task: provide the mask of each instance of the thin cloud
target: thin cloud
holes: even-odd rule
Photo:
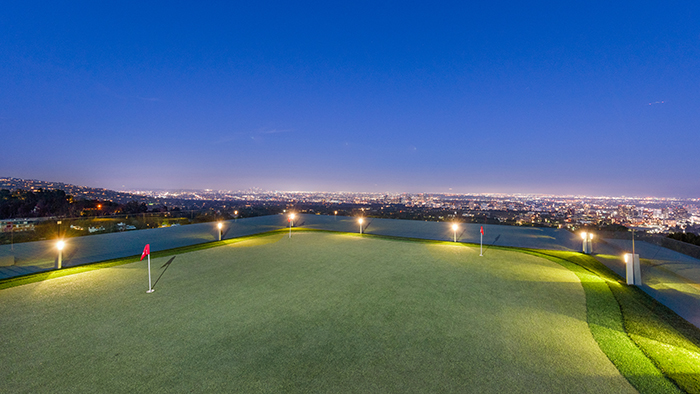
[[[103,84],[98,82],[96,85],[96,89],[101,92],[108,95],[119,99],[126,100],[133,100],[135,99],[145,101],[153,102],[160,101],[160,98],[152,97],[128,96],[126,96],[116,92],[110,88]]]
[[[269,134],[284,133],[296,131],[293,129],[269,129],[267,130],[260,130],[256,133],[261,134]]]
[[[252,140],[260,140],[262,136],[266,135],[284,133],[295,132],[295,129],[260,129],[255,131],[247,132],[234,132],[214,142],[214,144],[219,144],[233,142],[239,140],[243,137],[243,138],[247,137]]]

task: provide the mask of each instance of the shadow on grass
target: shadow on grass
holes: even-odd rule
[[[159,281],[170,266],[171,264],[177,256],[172,256],[162,267],[161,265],[161,269],[164,268],[165,268],[161,273],[153,285],[152,288],[155,289],[155,287],[158,283]]]
[[[497,246],[496,244],[500,238],[501,236],[501,234],[498,234],[492,243],[487,245],[486,248],[485,247],[483,251],[484,253],[493,246]]]

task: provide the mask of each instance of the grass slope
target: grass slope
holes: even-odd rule
[[[146,263],[125,264],[6,289],[0,292],[0,328],[3,350],[0,356],[0,392],[68,391],[75,392],[151,392],[155,391],[324,392],[635,392],[599,349],[587,324],[586,295],[574,273],[548,260],[515,252],[494,249],[479,258],[478,249],[447,243],[395,242],[377,238],[313,232],[295,234],[291,240],[278,233],[178,255],[152,294],[146,294]],[[157,268],[168,259],[160,256],[151,263]]]
[[[633,342],[625,331],[623,318],[619,304],[603,278],[573,262],[580,258],[578,253],[546,251],[533,254],[542,256],[563,265],[575,273],[580,279],[586,294],[588,321],[592,334],[603,351],[629,381],[642,393],[682,393]],[[555,258],[552,254],[559,256]]]
[[[574,263],[601,278],[617,302],[621,311],[621,323],[630,338],[664,375],[671,379],[684,391],[690,393],[700,393],[700,330],[681,318],[673,312],[634,286],[628,286],[622,282],[618,276],[591,256],[568,252],[548,251],[540,251],[544,254],[565,259]],[[611,359],[641,392],[659,392],[655,385],[649,385],[651,376],[635,376],[634,369],[628,372],[615,361],[614,356],[609,355]],[[636,368],[637,362],[632,362],[629,367]],[[606,292],[603,287],[598,292]],[[595,310],[599,308],[588,308]],[[662,389],[663,385],[657,387]]]

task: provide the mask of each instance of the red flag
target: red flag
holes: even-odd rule
[[[480,232],[483,236],[484,233],[483,226],[481,226],[480,231]]]
[[[146,244],[146,245],[142,253],[141,259],[139,260],[143,260],[144,257],[148,255],[150,255],[150,244]]]

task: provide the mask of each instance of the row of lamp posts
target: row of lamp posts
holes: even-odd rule
[[[628,253],[624,255],[624,260],[626,267],[627,285],[642,285],[639,259],[639,255],[634,252],[634,235],[633,233],[632,248],[632,253]],[[580,235],[583,241],[582,250],[584,254],[593,254],[593,242],[594,234],[589,232],[582,232]],[[60,240],[57,242],[58,256],[56,269],[62,269],[63,251],[65,247],[65,241]],[[293,223],[295,217],[295,213],[290,213],[288,218],[289,224],[289,237],[291,239]],[[222,241],[223,222],[217,222],[218,234],[218,240]],[[457,242],[457,231],[460,227],[456,224],[452,224],[453,236],[453,242]],[[358,218],[360,235],[364,233],[364,218]]]
[[[626,278],[626,283],[629,285],[642,285],[641,271],[639,255],[635,253],[634,238],[634,230],[632,230],[632,253],[628,253],[624,254],[623,259],[625,264]],[[584,254],[593,254],[593,240],[594,236],[593,233],[583,232],[580,235],[583,241],[582,250]]]

